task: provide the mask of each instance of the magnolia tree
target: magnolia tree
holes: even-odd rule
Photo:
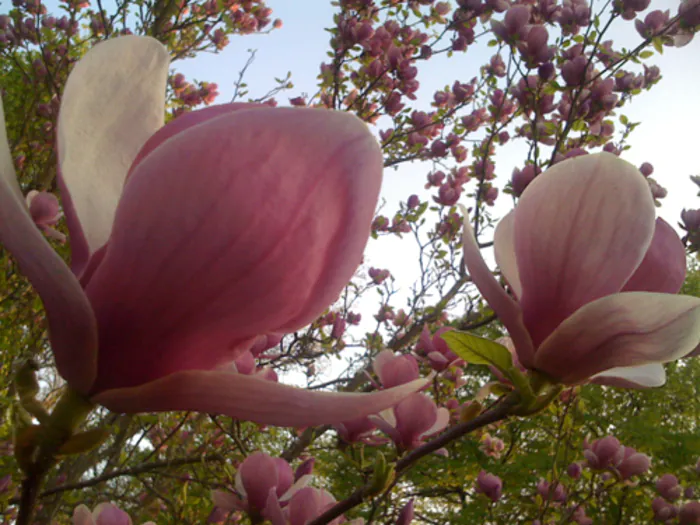
[[[629,101],[661,80],[654,54],[689,44],[700,25],[700,1],[683,0],[675,12],[658,10],[651,0],[617,0],[599,5],[582,0],[458,0],[341,0],[332,24],[328,62],[321,64],[316,93],[298,94],[287,77],[258,99],[247,93],[242,73],[232,103],[216,104],[217,84],[187,81],[177,70],[179,59],[227,47],[230,35],[269,31],[282,25],[261,1],[76,2],[64,0],[53,15],[39,0],[14,0],[14,9],[0,16],[0,80],[4,109],[0,146],[0,240],[4,248],[1,330],[3,408],[0,506],[7,524],[241,523],[282,525],[452,523],[700,523],[697,364],[693,357],[700,345],[700,271],[686,257],[700,246],[700,209],[682,211],[683,238],[655,212],[666,192],[648,162],[635,167],[623,159],[636,124],[621,112]],[[494,51],[485,64],[456,78],[422,106],[418,94],[425,63],[464,54],[479,46]],[[363,253],[369,238],[377,246],[399,241],[413,246],[420,271],[413,284],[398,281],[389,270],[364,264]],[[384,169],[410,164],[425,171],[425,188],[409,188],[396,209],[377,209]],[[517,141],[525,154],[511,175],[498,166],[498,152]],[[639,44],[626,50],[610,39],[610,27],[633,23]],[[346,362],[343,372],[328,366],[328,355]],[[492,247],[497,271],[481,254]]]

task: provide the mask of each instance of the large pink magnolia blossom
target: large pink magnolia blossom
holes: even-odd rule
[[[601,153],[573,158],[557,164],[534,179],[524,192],[515,209],[501,220],[495,232],[495,257],[513,295],[501,287],[483,260],[469,224],[465,221],[464,244],[465,262],[477,287],[510,333],[519,360],[527,369],[535,369],[564,384],[579,384],[591,379],[596,382],[629,387],[651,387],[665,383],[663,363],[687,356],[700,342],[700,299],[676,294],[684,282],[686,266],[684,248],[678,236],[665,221],[655,218],[655,206],[647,182],[637,168],[611,154]]]
[[[43,300],[57,369],[75,391],[112,410],[122,412],[189,410],[219,413],[267,424],[305,426],[358,418],[388,408],[423,385],[422,381],[371,394],[315,393],[236,373],[228,363],[277,334],[298,330],[318,317],[337,297],[361,261],[381,184],[382,156],[375,140],[360,119],[342,112],[231,104],[211,107],[182,116],[163,127],[165,93],[169,59],[166,49],[154,39],[127,35],[97,45],[74,67],[63,94],[57,131],[63,206],[71,237],[72,269],[54,252],[32,220],[14,174],[2,113],[0,125],[0,241],[12,254]]]

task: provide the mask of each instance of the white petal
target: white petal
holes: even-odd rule
[[[70,203],[65,214],[76,214],[81,232],[70,231],[74,238],[84,236],[90,253],[94,253],[109,237],[116,207],[131,163],[144,143],[164,123],[165,97],[169,60],[168,50],[154,38],[136,36],[123,36],[96,45],[76,64],[67,81],[62,100],[58,122],[58,151],[62,178],[70,194]]]
[[[514,212],[512,211],[500,220],[494,234],[494,253],[496,261],[503,275],[516,297],[520,297],[522,292],[522,288],[516,259],[514,235]]]
[[[630,367],[619,367],[608,370],[599,374],[592,378],[591,382],[599,384],[627,388],[647,388],[658,387],[664,385],[666,380],[666,375],[663,365],[659,363],[648,364]]]

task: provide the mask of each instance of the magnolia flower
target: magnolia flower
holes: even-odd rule
[[[396,444],[405,449],[413,449],[420,445],[424,439],[440,432],[449,425],[450,415],[449,409],[442,407],[438,408],[433,400],[425,394],[419,393],[412,393],[393,408],[382,411],[378,416],[370,416],[369,419]]]
[[[700,342],[700,298],[676,295],[685,279],[685,252],[678,236],[666,222],[655,218],[654,202],[645,178],[635,167],[611,154],[602,153],[571,158],[557,164],[535,178],[526,189],[515,209],[501,220],[495,232],[495,253],[497,262],[512,292],[512,296],[502,288],[484,262],[469,224],[465,221],[464,244],[465,262],[477,287],[509,331],[519,360],[526,368],[539,370],[555,381],[572,385],[589,381],[631,387],[660,386],[666,381],[663,363],[688,355]]]
[[[255,452],[246,458],[241,464],[237,471],[235,479],[236,490],[241,497],[222,491],[213,491],[213,498],[215,506],[226,511],[240,510],[250,513],[265,514],[268,506],[272,504],[279,506],[288,502],[294,494],[306,486],[311,478],[310,474],[304,475],[295,481],[293,472],[289,464],[283,458],[274,458],[262,452]]]
[[[344,112],[234,104],[213,106],[181,116],[163,127],[168,52],[158,41],[147,37],[124,36],[98,44],[74,67],[63,93],[58,124],[59,181],[72,249],[71,269],[55,253],[32,221],[15,177],[4,127],[0,125],[0,239],[43,299],[57,369],[74,391],[116,412],[191,410],[222,414],[267,424],[302,426],[339,422],[384,410],[423,385],[423,381],[368,395],[311,392],[240,374],[227,364],[272,335],[294,331],[313,321],[335,300],[361,261],[381,184],[382,154],[364,122]]]
[[[91,513],[88,507],[82,504],[75,508],[72,520],[73,525],[132,525],[132,521],[128,514],[120,509],[115,505],[111,503],[99,503]],[[155,525],[155,522],[149,521],[142,525]]]
[[[236,495],[220,491],[213,491],[213,499],[216,507],[225,511],[242,510],[256,517],[263,516],[275,525],[304,525],[321,514],[336,502],[335,498],[327,491],[306,486],[313,476],[309,473],[300,475],[296,480],[289,464],[281,458],[274,458],[262,452],[255,452],[246,458],[237,471],[235,482],[237,491],[244,499],[239,499]],[[343,522],[344,518],[340,517],[329,523],[334,525]],[[354,521],[355,525],[360,525],[364,521]]]

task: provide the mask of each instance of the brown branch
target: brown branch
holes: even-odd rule
[[[397,462],[395,466],[396,480],[405,473],[420,459],[442,448],[449,443],[473,431],[493,423],[506,419],[510,414],[512,407],[518,402],[517,395],[510,395],[499,402],[493,407],[470,421],[458,424],[448,430],[440,436],[415,449]],[[361,503],[366,498],[371,495],[372,480],[369,483],[354,492],[347,498],[339,502],[307,525],[326,525]]]

